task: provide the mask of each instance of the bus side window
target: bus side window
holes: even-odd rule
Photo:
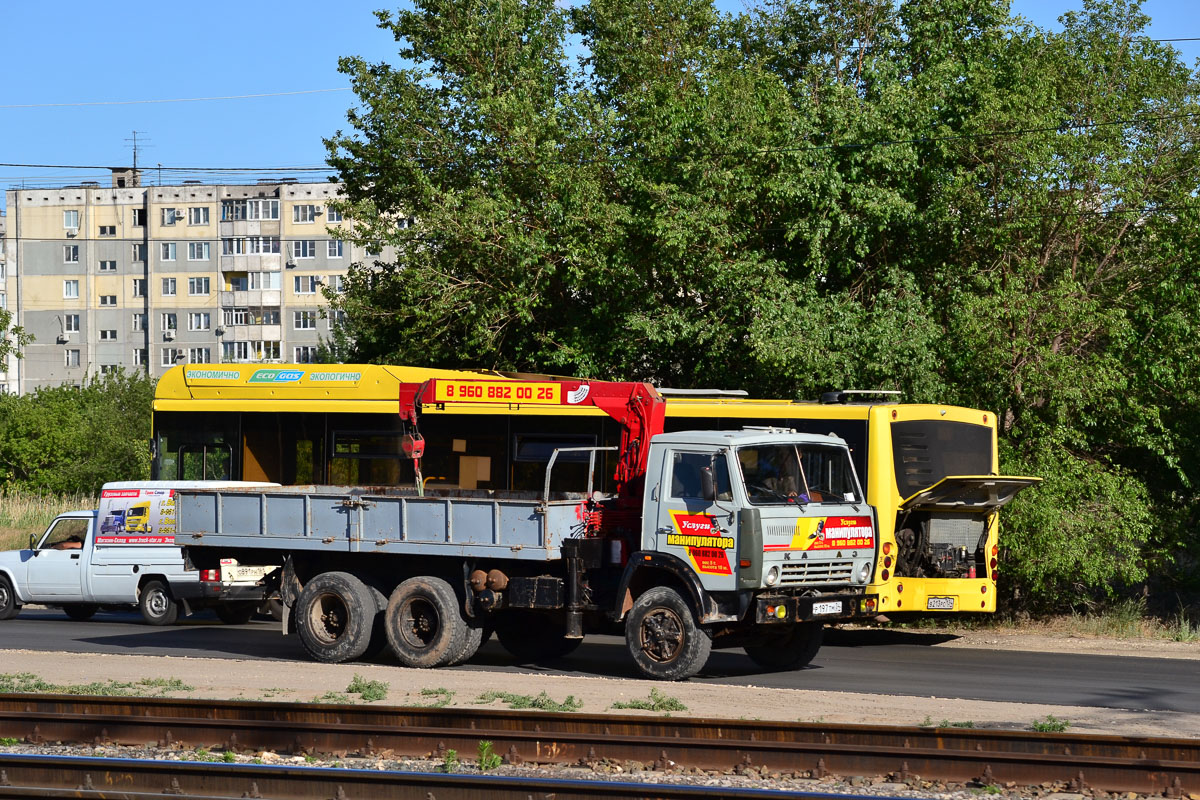
[[[218,444],[216,445],[186,445],[180,448],[179,453],[179,480],[227,480],[231,478],[232,448],[228,445]]]

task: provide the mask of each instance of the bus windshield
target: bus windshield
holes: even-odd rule
[[[754,505],[770,505],[794,503],[861,503],[861,494],[852,469],[847,451],[843,448],[818,445],[782,445],[757,445],[738,448],[738,459],[749,502]]]

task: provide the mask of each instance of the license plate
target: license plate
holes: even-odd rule
[[[843,609],[842,601],[828,601],[826,602],[814,602],[812,611],[813,615],[817,615],[840,614]]]
[[[954,610],[954,597],[929,597],[927,600],[927,610]]]

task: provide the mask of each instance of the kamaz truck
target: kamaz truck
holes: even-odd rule
[[[284,606],[283,630],[294,629],[309,656],[321,662],[340,662],[371,656],[389,646],[402,665],[436,667],[466,662],[493,631],[503,647],[523,662],[567,656],[588,633],[622,633],[639,673],[654,679],[681,680],[702,670],[712,647],[740,647],[765,669],[790,669],[806,665],[818,651],[825,623],[875,616],[878,597],[865,592],[877,559],[876,519],[864,495],[844,440],[765,426],[734,431],[686,431],[664,434],[664,400],[649,384],[576,381],[500,381],[437,379],[401,386],[398,400],[404,431],[397,444],[406,458],[406,486],[184,489],[178,492],[176,541],[200,570],[232,558],[244,565],[271,566]],[[618,446],[557,448],[548,461],[542,492],[427,487],[421,464],[426,455],[420,425],[423,414],[445,403],[477,404],[482,412],[495,403],[600,407],[620,424]],[[586,484],[571,492],[551,490],[556,462],[588,462]],[[596,453],[617,450],[613,494],[593,492]]]

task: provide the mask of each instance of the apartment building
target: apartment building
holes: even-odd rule
[[[334,322],[321,313],[327,302],[323,289],[340,291],[348,265],[370,256],[336,236],[350,224],[327,206],[339,184],[263,181],[250,185],[212,185],[190,180],[178,185],[141,186],[141,176],[132,169],[113,169],[111,187],[95,183],[49,189],[8,189],[7,214],[0,242],[0,297],[34,341],[23,349],[24,358],[10,361],[0,386],[20,394],[41,387],[76,384],[119,367],[156,376],[179,363],[311,362]]]

